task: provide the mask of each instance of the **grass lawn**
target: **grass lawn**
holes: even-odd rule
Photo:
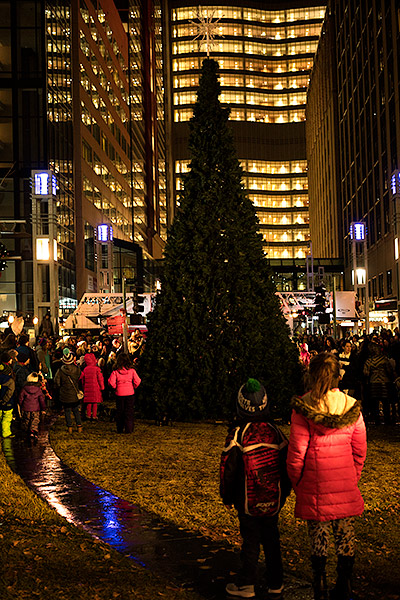
[[[35,600],[130,600],[136,598],[142,600],[154,600],[159,597],[168,600],[199,600],[198,595],[178,589],[159,579],[109,547],[69,524],[25,486],[19,477],[12,472],[7,465],[2,451],[0,452],[0,599],[5,600]]]
[[[85,424],[83,436],[67,434],[63,420],[59,419],[51,431],[51,442],[58,455],[72,467],[91,481],[129,501],[183,527],[197,530],[214,539],[227,539],[233,544],[240,544],[236,515],[224,508],[219,497],[219,461],[226,434],[225,425],[176,423],[171,427],[158,427],[151,423],[139,421],[133,435],[116,435],[115,424],[100,421],[96,424]],[[361,599],[400,599],[400,470],[400,427],[381,428],[368,431],[368,455],[360,486],[365,502],[365,512],[357,521],[358,544],[354,586]],[[305,524],[293,517],[294,497],[292,493],[281,514],[281,534],[285,567],[288,572],[298,577],[311,580],[311,573],[308,561],[309,552]],[[330,578],[334,577],[335,564],[332,556],[329,566]],[[289,428],[285,427],[285,433],[289,434]]]

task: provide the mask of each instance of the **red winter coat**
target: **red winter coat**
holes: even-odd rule
[[[86,354],[84,358],[86,366],[82,373],[80,378],[82,382],[84,394],[84,403],[102,403],[102,396],[101,391],[104,390],[104,379],[101,370],[97,365],[97,360],[94,354]]]
[[[309,393],[302,397],[293,399],[293,411],[287,461],[287,470],[296,494],[295,516],[306,520],[327,521],[359,515],[363,513],[364,503],[358,488],[358,483],[366,456],[366,432],[359,402],[336,389],[328,392],[325,399],[329,413],[311,405]]]
[[[111,374],[108,380],[109,385],[115,390],[116,396],[130,396],[134,395],[136,389],[141,382],[141,380],[136,371],[132,368],[127,369],[123,368],[119,370],[114,370]]]

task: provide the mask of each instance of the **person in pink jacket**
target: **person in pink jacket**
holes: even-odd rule
[[[117,433],[132,433],[134,426],[134,398],[135,390],[139,385],[141,380],[136,371],[132,366],[131,360],[129,354],[118,354],[115,370],[111,374],[108,380],[110,387],[114,389],[116,397],[116,417]]]
[[[97,412],[98,404],[102,402],[102,392],[104,389],[104,379],[101,370],[97,365],[97,360],[95,354],[91,353],[86,353],[84,359],[85,367],[81,375],[80,379],[83,385],[84,397],[83,401],[86,406],[86,418],[91,421],[98,421]]]
[[[328,599],[325,568],[328,551],[330,529],[333,530],[338,561],[336,585],[329,596],[330,600],[351,600],[351,575],[354,563],[355,543],[354,517],[361,515],[364,509],[364,503],[358,485],[366,455],[366,431],[359,401],[339,391],[340,368],[338,359],[330,353],[323,352],[312,359],[309,366],[308,381],[309,392],[302,397],[294,397],[287,462],[287,470],[296,495],[295,516],[307,521],[312,553],[311,560],[314,577],[313,586],[315,600]]]

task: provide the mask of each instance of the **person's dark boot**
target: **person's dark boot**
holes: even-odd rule
[[[352,600],[351,578],[354,562],[354,556],[343,556],[339,555],[338,558],[337,569],[338,577],[335,585],[329,596],[330,600]]]
[[[326,557],[313,555],[311,559],[313,574],[313,580],[314,600],[328,600],[328,595],[326,577]]]

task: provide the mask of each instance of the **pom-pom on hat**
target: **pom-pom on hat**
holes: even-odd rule
[[[266,391],[263,385],[257,380],[250,377],[245,384],[239,389],[237,401],[237,411],[239,415],[245,417],[261,415],[268,407],[268,400]]]
[[[63,352],[62,361],[65,364],[69,364],[73,363],[74,359],[74,356],[69,349],[70,348],[64,348]]]

